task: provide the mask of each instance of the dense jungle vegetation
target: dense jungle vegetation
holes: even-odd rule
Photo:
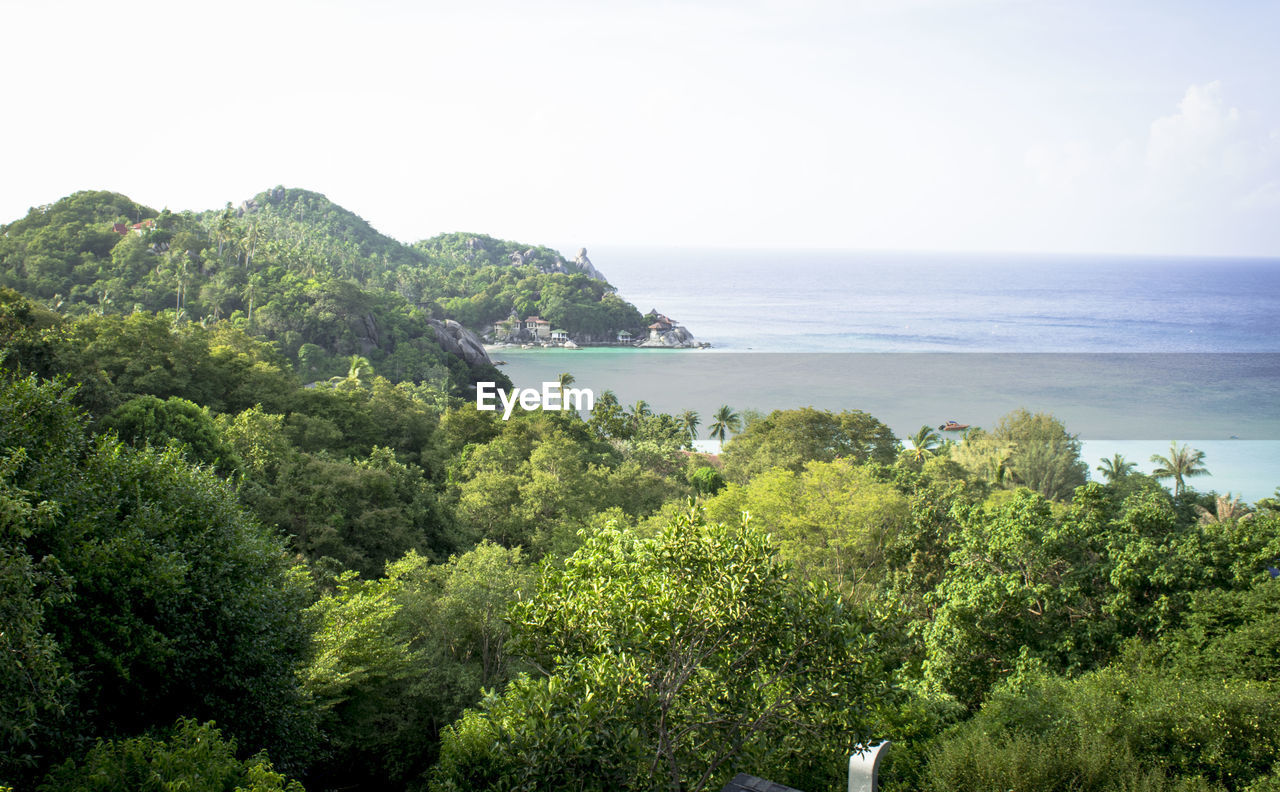
[[[4,227],[0,248],[0,414],[0,788],[51,790],[716,789],[742,771],[810,792],[844,787],[848,752],[871,741],[893,740],[881,781],[888,792],[1184,790],[1271,792],[1280,788],[1280,587],[1280,497],[1249,503],[1192,487],[1204,455],[1175,443],[1152,478],[1121,458],[1085,463],[1077,440],[1052,416],[1024,410],[951,441],[924,427],[906,443],[866,412],[799,409],[740,415],[726,405],[704,428],[728,441],[716,458],[691,450],[703,419],[625,407],[606,392],[589,415],[517,410],[509,421],[475,409],[466,385],[501,376],[441,348],[429,319],[475,325],[528,311],[615,331],[639,316],[601,281],[560,270],[553,251],[457,234],[403,247],[312,192],[274,189],[240,212],[156,213],[111,193],[79,193]]]

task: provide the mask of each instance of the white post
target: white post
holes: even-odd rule
[[[886,750],[892,744],[886,740],[874,746],[868,746],[852,754],[849,760],[848,783],[848,792],[878,792],[878,775],[880,763]]]

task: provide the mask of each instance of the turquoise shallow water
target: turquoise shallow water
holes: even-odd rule
[[[1280,482],[1280,354],[1232,355],[1194,354],[937,354],[739,353],[693,350],[588,349],[575,351],[502,349],[492,353],[517,386],[536,388],[566,372],[575,376],[575,387],[614,392],[625,406],[644,399],[655,411],[678,413],[691,408],[703,416],[704,430],[718,406],[761,411],[807,406],[833,410],[862,409],[884,421],[902,438],[924,425],[936,426],[951,419],[980,426],[993,426],[1003,414],[1020,407],[1054,414],[1085,442],[1085,458],[1095,467],[1098,459],[1120,452],[1146,469],[1151,454],[1166,452],[1172,439],[1207,451],[1212,476],[1195,480],[1197,488],[1229,490],[1250,500],[1269,496]]]
[[[699,411],[705,423],[720,405],[764,411],[803,406],[865,410],[886,422],[900,437],[949,419],[988,427],[1013,408],[1052,412],[1083,440],[1089,464],[1119,452],[1149,471],[1148,458],[1178,440],[1206,451],[1211,476],[1194,480],[1197,489],[1231,491],[1251,500],[1271,495],[1280,481],[1280,260],[915,254],[824,251],[748,251],[692,249],[597,248],[590,255],[623,296],[645,311],[654,307],[686,325],[696,338],[714,343],[712,350],[498,350],[494,354],[518,386],[535,386],[570,371],[580,387],[614,391],[625,405],[642,399],[661,412]]]

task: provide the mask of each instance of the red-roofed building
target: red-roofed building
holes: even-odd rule
[[[537,316],[530,316],[525,319],[524,328],[532,335],[535,340],[540,340],[549,336],[551,329],[551,323]]]

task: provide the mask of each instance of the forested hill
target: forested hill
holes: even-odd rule
[[[27,216],[0,228],[0,286],[8,286],[65,314],[129,314],[139,311],[171,314],[175,322],[228,323],[272,341],[307,380],[343,375],[356,355],[367,358],[375,370],[397,380],[466,382],[498,377],[483,354],[451,320],[480,333],[512,313],[540,315],[584,342],[610,339],[620,331],[642,332],[644,318],[587,264],[567,260],[551,249],[474,234],[446,234],[407,246],[375,230],[368,222],[313,191],[276,187],[234,206],[200,212],[157,211],[111,191],[84,191],[29,211]]]

